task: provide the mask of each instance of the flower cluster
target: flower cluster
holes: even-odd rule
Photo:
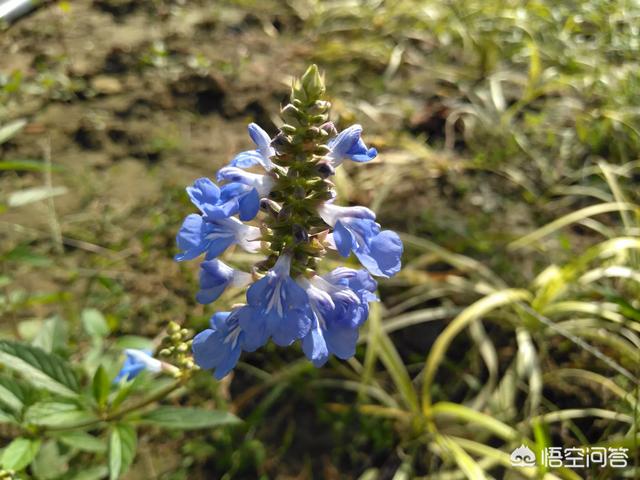
[[[335,204],[336,192],[330,178],[344,161],[366,162],[377,156],[376,149],[367,147],[361,137],[362,128],[356,124],[338,133],[328,119],[329,103],[323,99],[324,82],[314,65],[293,85],[290,103],[281,110],[284,124],[273,139],[256,124],[249,125],[249,134],[257,148],[239,154],[216,174],[217,184],[206,178],[197,179],[186,191],[200,213],[187,216],[177,236],[178,262],[205,255],[200,267],[200,289],[195,298],[202,304],[213,303],[229,286],[246,288],[246,303],[212,316],[210,327],[193,338],[194,360],[201,368],[213,370],[216,378],[221,379],[233,369],[243,351],[252,352],[271,340],[277,345],[288,346],[299,340],[306,356],[317,366],[323,365],[332,354],[343,360],[354,355],[359,329],[368,318],[369,302],[376,301],[377,282],[371,276],[389,277],[397,273],[401,265],[402,244],[396,232],[381,230],[374,212],[364,207],[344,207]],[[217,258],[232,245],[265,256],[248,272],[239,271]],[[328,250],[335,250],[344,257],[354,254],[366,270],[341,267],[322,275],[318,273],[318,264]]]

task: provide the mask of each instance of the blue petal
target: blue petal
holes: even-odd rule
[[[233,236],[230,234],[228,235],[220,236],[212,240],[208,240],[206,248],[206,260],[211,260],[217,257],[225,251],[229,246],[233,244],[235,240]]]
[[[200,178],[195,181],[193,185],[187,188],[186,190],[193,204],[205,214],[205,206],[216,204],[220,195],[220,190],[209,178]]]
[[[403,250],[403,244],[399,237],[395,232],[387,230],[382,232],[373,238],[370,244],[370,254],[376,261],[380,270],[387,276],[395,275],[401,268],[401,257]]]
[[[280,319],[278,327],[273,332],[272,336],[274,343],[280,346],[289,346],[296,340],[300,339],[306,336],[309,332],[311,324],[311,311],[304,309],[287,309],[282,319]]]
[[[255,165],[259,165],[263,160],[262,155],[256,150],[252,150],[239,153],[230,163],[231,166],[242,168],[249,168]]]
[[[216,331],[224,330],[226,327],[226,321],[231,312],[217,312],[211,317],[210,322],[211,328]]]
[[[258,147],[265,148],[270,146],[271,140],[269,136],[265,130],[255,123],[250,123],[248,127],[249,134],[252,140]]]
[[[254,188],[247,193],[240,197],[239,202],[239,216],[240,220],[244,221],[248,221],[253,219],[257,214],[259,210],[260,200],[257,190]]]
[[[195,258],[205,251],[207,245],[203,237],[203,220],[201,216],[196,214],[190,214],[185,219],[176,237],[177,246],[183,252],[176,255],[175,258],[178,261],[189,260]]]
[[[239,208],[238,199],[233,198],[223,203],[219,203],[215,205],[204,205],[203,210],[209,220],[221,220],[229,217],[236,214]]]
[[[329,146],[331,149],[334,156],[339,159],[347,155],[347,153],[358,141],[362,132],[362,127],[356,124],[349,127],[341,132],[333,139],[329,142]]]
[[[313,328],[303,339],[302,344],[302,349],[305,354],[312,362],[315,367],[320,367],[328,361],[329,354],[325,340],[320,332],[317,328]]]
[[[243,342],[243,349],[248,352],[254,351],[266,344],[269,337],[267,329],[267,318],[258,309],[248,306],[250,307],[243,307],[241,314],[239,316],[239,324],[244,333]]]
[[[193,339],[192,349],[194,356],[194,362],[203,369],[213,369],[221,362],[225,352],[224,351],[223,339],[220,333],[210,329],[206,329],[196,335]]]
[[[238,345],[234,348],[227,347],[228,349],[227,354],[223,358],[219,365],[215,368],[214,377],[218,380],[220,380],[226,376],[236,365],[240,357],[241,351]]]
[[[334,241],[336,245],[338,251],[340,255],[344,257],[348,257],[353,247],[353,239],[352,235],[339,219],[334,228],[333,235]]]
[[[356,345],[358,337],[358,328],[348,328],[337,326],[332,326],[323,332],[325,341],[329,352],[341,359],[347,359],[352,357],[355,355]]]

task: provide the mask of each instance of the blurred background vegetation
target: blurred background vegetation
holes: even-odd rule
[[[271,346],[245,357],[233,375],[219,383],[203,372],[163,403],[230,410],[245,422],[197,432],[139,430],[138,453],[126,479],[288,479],[639,478],[638,385],[640,378],[640,220],[636,196],[640,153],[640,6],[635,1],[395,0],[234,0],[83,0],[49,2],[0,34],[0,338],[24,340],[77,362],[94,351],[89,318],[102,317],[109,337],[100,346],[115,366],[122,347],[161,337],[170,319],[199,331],[215,310],[195,304],[197,265],[174,263],[174,237],[183,217],[192,210],[183,188],[199,176],[211,176],[236,153],[250,147],[245,125],[253,120],[273,134],[292,79],[314,61],[325,72],[334,120],[341,128],[356,121],[365,127],[365,141],[381,152],[374,163],[341,171],[336,183],[343,199],[375,209],[382,224],[404,234],[406,268],[394,279],[380,282],[381,303],[374,308],[355,359],[315,370],[296,349]],[[539,453],[545,447],[613,446],[630,448],[628,469],[580,469],[510,468],[509,453],[523,442]],[[105,450],[85,451],[70,443],[55,444],[37,454],[61,459],[54,467],[28,469],[26,478],[105,478]],[[221,311],[239,300],[240,292],[227,292],[214,306]],[[7,445],[16,432],[0,428],[0,447]],[[248,261],[237,251],[226,258],[239,263]]]

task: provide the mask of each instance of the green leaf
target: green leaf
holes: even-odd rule
[[[122,476],[129,468],[135,456],[137,444],[137,438],[135,429],[131,425],[119,424],[114,427],[111,433],[109,443],[109,476],[110,480],[116,480]]]
[[[0,377],[0,403],[6,406],[12,411],[16,413],[20,412],[23,408],[25,399],[27,394],[23,386],[15,379],[7,377]]]
[[[111,332],[104,317],[100,311],[92,308],[82,310],[81,317],[83,327],[86,333],[93,338],[104,338]]]
[[[79,389],[78,381],[73,371],[68,363],[56,355],[48,353],[39,348],[15,342],[2,340],[0,344],[0,363],[7,368],[19,372],[27,381],[36,386],[65,397],[76,397]]]
[[[76,474],[69,478],[69,480],[99,480],[108,476],[109,475],[109,471],[108,467],[104,465],[99,466],[86,468],[76,473]]]
[[[96,419],[95,415],[91,412],[81,409],[77,404],[51,401],[45,401],[36,403],[28,409],[25,415],[25,422],[34,425],[50,427],[70,427],[84,424]]]
[[[106,443],[102,440],[82,431],[73,431],[71,432],[65,432],[57,437],[58,440],[65,445],[71,448],[82,451],[98,453],[106,452],[107,448]]]
[[[19,471],[24,469],[32,462],[39,450],[40,446],[40,440],[33,440],[20,437],[13,440],[4,450],[0,459],[0,464],[3,468],[13,470]]]
[[[22,171],[43,172],[47,169],[47,165],[41,161],[24,159],[26,160],[12,160],[0,161],[0,171]],[[52,171],[58,171],[63,170],[58,166],[52,166]]]
[[[65,322],[57,316],[55,316],[44,321],[35,338],[32,343],[32,345],[38,347],[47,352],[51,353],[57,350],[61,350],[67,344],[67,335]]]
[[[105,407],[110,390],[111,385],[111,381],[104,367],[101,364],[97,369],[94,375],[92,383],[92,390],[93,396],[95,400],[99,407]]]
[[[141,418],[141,422],[151,424],[165,428],[187,430],[206,428],[239,423],[242,421],[239,418],[228,412],[213,410],[209,410],[194,408],[184,408],[163,406],[144,414]]]
[[[5,423],[13,424],[17,423],[15,417],[11,414],[2,410],[0,410],[0,424]]]
[[[107,466],[102,465],[100,466],[92,467],[84,469],[76,474],[69,479],[71,480],[99,480],[108,476],[109,474],[109,470]]]
[[[69,191],[67,188],[62,186],[50,188],[45,186],[41,187],[33,187],[13,192],[8,195],[7,203],[9,207],[19,207],[65,194]]]
[[[23,119],[19,119],[0,127],[0,145],[4,143],[10,139],[25,127],[27,123],[27,121]]]
[[[68,470],[68,455],[62,455],[57,442],[50,440],[43,444],[34,460],[31,468],[35,476],[40,480],[52,480],[61,478],[64,473]]]
[[[447,436],[438,434],[436,438],[437,443],[452,456],[461,471],[464,472],[466,478],[470,480],[487,480],[482,469],[474,459],[462,448]]]

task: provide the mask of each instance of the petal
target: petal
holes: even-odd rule
[[[203,369],[213,369],[221,362],[224,354],[224,349],[221,334],[211,329],[206,329],[196,335],[193,339],[192,349],[194,356],[194,362]]]
[[[208,204],[203,206],[203,211],[206,215],[208,220],[221,220],[229,217],[236,214],[239,209],[239,203],[237,198],[233,198],[223,203],[220,203],[213,205]]]
[[[239,199],[239,216],[240,220],[244,221],[248,221],[253,219],[257,214],[259,210],[260,200],[257,190],[253,188]]]
[[[211,328],[215,331],[220,331],[226,329],[226,321],[231,312],[217,312],[211,317],[210,322]]]
[[[218,260],[203,261],[200,266],[200,284],[201,288],[210,288],[222,285],[228,284],[233,277],[234,270],[224,263]]]
[[[246,298],[249,305],[256,307],[260,307],[264,301],[270,289],[271,289],[269,280],[270,280],[269,274],[252,284],[247,291]]]
[[[211,303],[220,297],[226,288],[227,284],[217,286],[208,288],[204,288],[197,292],[196,297],[196,301],[201,304],[207,304]]]
[[[253,166],[262,164],[263,158],[261,154],[256,150],[251,150],[242,152],[235,156],[229,164],[234,167],[245,168],[249,168]]]
[[[219,364],[215,369],[214,377],[218,380],[220,380],[226,376],[236,365],[239,359],[241,354],[241,350],[238,344],[234,349],[225,344],[225,354]]]
[[[311,360],[315,367],[320,367],[325,364],[328,359],[329,355],[326,343],[319,329],[316,327],[311,330],[304,338],[302,342],[302,348],[307,358]]]
[[[199,178],[194,182],[192,186],[185,188],[193,204],[205,214],[204,207],[208,204],[216,204],[220,195],[220,190],[209,178]]]
[[[359,140],[362,132],[362,127],[356,123],[341,132],[328,144],[332,151],[331,155],[334,159],[339,161]]]
[[[270,146],[271,139],[265,130],[255,123],[250,123],[248,127],[249,134],[253,142],[259,147],[265,148]]]
[[[352,235],[346,227],[339,221],[337,221],[333,233],[333,239],[340,255],[344,257],[348,257],[354,245],[354,240]]]
[[[224,231],[218,235],[213,234],[211,239],[208,239],[208,244],[206,248],[207,253],[205,259],[210,260],[214,259],[225,251],[228,247],[234,243],[234,237]]]
[[[185,219],[176,237],[177,246],[183,252],[176,255],[175,259],[179,261],[188,260],[195,258],[205,251],[207,244],[204,240],[203,229],[203,220],[201,216],[196,214],[190,214]]]
[[[243,349],[248,352],[254,351],[261,347],[267,342],[269,335],[267,330],[266,319],[264,315],[258,309],[251,307],[243,307],[238,315],[239,325],[243,332]]]
[[[370,256],[375,259],[378,265],[379,269],[383,272],[385,276],[394,276],[401,268],[401,257],[403,250],[403,244],[399,237],[395,232],[387,230],[382,232],[372,239],[370,246]]]
[[[325,341],[329,352],[341,359],[345,360],[354,356],[358,337],[358,328],[348,328],[337,326],[332,326],[323,332]]]
[[[279,322],[278,328],[274,330],[272,336],[274,343],[280,346],[289,346],[296,340],[303,338],[308,334],[311,324],[311,311],[303,309],[287,309],[283,317]]]

